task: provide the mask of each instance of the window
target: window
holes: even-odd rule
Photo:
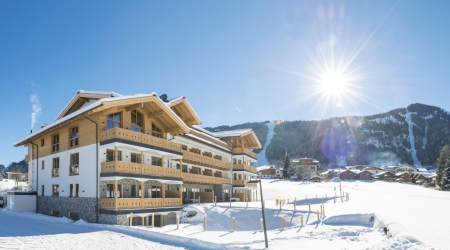
[[[152,191],[151,193],[151,197],[149,198],[162,198],[161,186],[152,186],[151,191]]]
[[[162,166],[162,158],[157,157],[153,157],[152,155],[151,159],[152,157],[152,163],[150,163],[154,166]]]
[[[44,185],[41,185],[41,196],[44,196]]]
[[[117,151],[117,159],[115,157],[115,150],[113,150],[107,149],[106,154],[106,161],[109,162],[117,160],[117,161],[122,161],[122,153],[121,151]]]
[[[212,192],[212,189],[205,189],[205,192]]]
[[[75,184],[75,197],[79,197],[79,184]]]
[[[152,124],[152,136],[156,137],[163,138],[162,134],[162,130],[159,128],[154,124]]]
[[[113,113],[108,115],[107,116],[107,129],[115,128],[116,127],[121,128],[121,113]]]
[[[69,213],[69,218],[73,220],[78,220],[79,218],[78,213],[70,212]]]
[[[113,198],[115,197],[114,193],[115,189],[114,188],[114,184],[107,184],[106,193],[106,197],[109,198]],[[117,188],[118,192],[117,198],[121,198],[121,186],[119,183]]]
[[[188,172],[188,168],[187,165],[182,165],[182,172],[188,173],[186,172]]]
[[[185,145],[182,145],[182,150],[183,150],[187,151],[188,149],[189,148]]]
[[[52,195],[55,196],[59,196],[59,185],[52,185]]]
[[[72,154],[71,153],[70,158],[69,175],[78,175],[79,173],[79,155],[77,152],[76,154]]]
[[[73,193],[73,184],[70,184],[69,187],[69,197],[72,197]]]
[[[78,128],[79,127],[75,127],[70,129],[70,135],[69,146],[72,147],[78,146],[79,141],[78,140],[79,135]]]
[[[57,210],[51,210],[51,215],[54,216],[59,217],[59,211]]]
[[[140,154],[132,153],[131,154],[131,162],[136,163],[141,163],[141,156]]]
[[[56,152],[59,151],[59,134],[55,134],[57,135],[53,135],[52,142],[52,152]]]
[[[45,140],[43,139],[41,139],[41,147],[45,146]]]
[[[43,159],[41,162],[41,169],[43,170],[45,167],[45,163],[44,165],[45,161]]]
[[[59,175],[59,158],[53,158],[52,173],[52,177],[58,177]]]
[[[131,185],[131,196],[132,198],[136,198],[137,196],[137,186],[135,185]]]
[[[180,164],[176,164],[176,169],[180,169]]]
[[[134,111],[131,111],[131,130],[136,132],[143,133],[143,117],[141,113],[136,110],[132,110]]]

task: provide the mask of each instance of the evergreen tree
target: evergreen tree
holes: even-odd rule
[[[449,184],[450,182],[450,171],[450,149],[448,145],[445,145],[442,149],[440,155],[438,159],[437,169],[436,174],[437,174],[436,179],[436,185],[437,185],[442,189],[440,190],[445,190]]]
[[[283,173],[283,178],[289,178],[288,170],[290,166],[290,160],[289,156],[287,152],[287,151],[286,149],[285,156],[284,164]]]

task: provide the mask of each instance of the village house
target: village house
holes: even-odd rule
[[[112,92],[95,92],[79,91],[62,110],[55,121],[17,141],[14,146],[28,146],[28,153],[25,157],[29,167],[29,184],[37,194],[37,213],[80,219],[90,222],[124,225],[145,225],[162,226],[175,223],[176,215],[180,215],[184,203],[198,202],[229,201],[231,197],[252,201],[257,199],[256,184],[248,182],[257,176],[256,163],[256,154],[251,150],[262,147],[252,129],[211,132],[196,126],[202,122],[187,100],[183,97],[168,99],[166,95],[159,96],[155,93],[131,95],[122,95]]]
[[[373,178],[373,174],[370,172],[366,170],[363,170],[356,173],[356,179],[363,180],[372,180]]]
[[[302,158],[298,159],[293,159],[292,162],[292,167],[297,170],[297,174],[300,178],[300,176],[304,179],[309,179],[313,177],[318,176],[319,161],[311,158]]]

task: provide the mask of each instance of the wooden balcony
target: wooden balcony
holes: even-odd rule
[[[196,153],[183,150],[182,152],[183,154],[183,162],[195,164],[203,166],[209,167],[220,170],[224,170],[226,171],[231,169],[230,164],[230,162],[225,161],[206,156],[202,155]]]
[[[135,163],[118,161],[114,161],[108,162],[101,163],[101,173],[125,173],[138,174],[158,176],[165,177],[172,177],[181,178],[181,170],[177,169],[158,166],[147,165]]]
[[[233,148],[232,150],[233,154],[246,154],[256,159],[257,158],[256,154],[252,151],[248,149],[244,148]]]
[[[100,203],[101,209],[114,209],[118,210],[123,209],[151,208],[160,207],[171,207],[182,206],[182,198],[116,198],[118,199],[112,198],[101,198]]]
[[[248,180],[234,180],[233,182],[233,186],[257,186],[257,183],[248,183]]]
[[[234,164],[233,166],[233,170],[245,170],[256,174],[257,172],[257,171],[256,167],[250,166],[251,165],[241,164]]]
[[[113,139],[121,139],[140,143],[153,146],[178,152],[181,152],[181,144],[169,141],[165,139],[160,138],[145,134],[136,132],[129,130],[121,128],[114,128],[102,131],[100,140],[105,141]]]
[[[183,182],[186,183],[206,184],[212,185],[231,184],[231,179],[219,177],[210,176],[197,174],[186,173],[182,173]]]

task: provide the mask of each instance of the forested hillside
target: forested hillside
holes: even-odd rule
[[[404,163],[419,166],[435,166],[440,151],[443,146],[450,143],[450,116],[448,112],[438,107],[421,104],[413,104],[405,108],[400,108],[384,113],[368,116],[357,116],[339,117],[314,121],[299,120],[295,121],[286,121],[275,127],[275,134],[266,150],[266,156],[271,163],[282,161],[286,150],[289,152],[290,158],[311,157],[318,159],[321,163],[331,163],[351,165],[361,164],[366,165],[382,165]],[[215,129],[226,130],[245,128],[252,128],[255,132],[262,145],[264,145],[267,133],[266,121],[259,123],[249,123],[232,126],[223,126],[207,129],[213,132]]]

